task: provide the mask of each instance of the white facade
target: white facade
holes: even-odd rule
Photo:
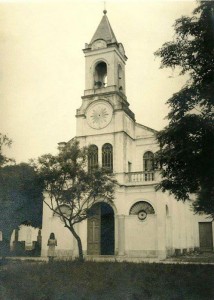
[[[25,242],[25,250],[32,250],[34,246],[34,241],[35,243],[38,239],[38,237],[40,229],[27,225],[21,224],[23,225],[20,225],[18,230],[13,230],[11,237],[10,244],[10,249],[13,250],[14,250],[14,242]]]
[[[198,217],[193,214],[188,203],[178,202],[166,193],[157,192],[155,188],[160,179],[158,172],[152,167],[151,160],[146,162],[146,155],[151,155],[159,149],[155,139],[155,130],[145,127],[135,121],[134,113],[130,110],[125,93],[125,63],[127,58],[122,44],[118,43],[104,11],[104,15],[91,41],[84,50],[85,56],[85,89],[81,107],[77,111],[76,115],[77,121],[77,128],[76,137],[80,142],[81,146],[96,145],[98,153],[98,160],[100,167],[104,163],[102,153],[104,144],[111,144],[112,161],[110,164],[120,185],[117,189],[111,215],[113,216],[114,223],[112,227],[112,244],[113,250],[102,250],[102,237],[98,238],[100,244],[98,252],[89,251],[89,242],[90,238],[89,221],[85,221],[77,225],[77,231],[81,238],[85,255],[104,255],[110,254],[124,259],[135,258],[163,258],[175,252],[185,252],[199,247],[199,240]],[[47,255],[47,241],[51,232],[55,233],[58,243],[56,254],[60,256],[75,257],[78,252],[75,240],[68,229],[64,228],[62,223],[58,217],[54,216],[50,209],[44,204],[43,214],[42,245],[42,255]],[[212,220],[204,219],[201,221],[210,222]]]

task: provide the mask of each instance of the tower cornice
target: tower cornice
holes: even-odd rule
[[[86,48],[81,50],[84,52],[85,56],[92,56],[94,55],[103,53],[103,54],[113,51],[115,51],[118,55],[123,61],[125,63],[127,61],[128,57],[124,54],[123,54],[119,51],[119,47],[114,43],[113,43],[109,45],[108,46],[108,47],[100,49],[93,49],[93,50],[90,48]]]

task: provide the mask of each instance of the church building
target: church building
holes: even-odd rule
[[[84,53],[85,57],[85,88],[81,104],[76,113],[76,139],[80,142],[80,146],[90,146],[90,154],[87,167],[91,168],[98,164],[114,173],[116,178],[120,185],[116,190],[114,202],[111,206],[101,199],[94,207],[96,214],[81,223],[77,224],[76,229],[81,238],[85,257],[89,258],[112,256],[119,260],[126,260],[163,259],[175,253],[185,253],[198,247],[213,250],[213,222],[206,218],[194,215],[188,203],[178,202],[167,193],[154,190],[160,180],[160,176],[154,165],[154,153],[159,149],[155,137],[156,131],[136,122],[134,112],[129,108],[129,104],[126,94],[125,67],[127,58],[123,44],[118,42],[107,17],[107,13],[105,9],[102,19],[90,42],[85,45]],[[79,254],[76,242],[69,230],[65,228],[59,217],[53,215],[52,211],[44,204],[43,213],[42,240],[42,255],[47,256],[47,243],[50,233],[54,231],[58,244],[56,251],[57,256],[74,258]]]

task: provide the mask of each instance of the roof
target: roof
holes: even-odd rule
[[[136,125],[140,127],[145,129],[146,130],[150,131],[154,133],[158,133],[158,131],[156,130],[141,124],[136,122]]]
[[[117,43],[117,40],[113,31],[110,24],[106,14],[106,11],[104,11],[104,14],[98,27],[90,42],[91,45],[95,40],[102,39],[106,41],[108,43]]]

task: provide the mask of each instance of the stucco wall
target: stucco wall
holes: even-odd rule
[[[145,221],[139,221],[138,217],[133,215],[125,217],[125,251],[128,256],[141,257],[148,257],[157,255],[157,240],[156,215],[149,215]]]

